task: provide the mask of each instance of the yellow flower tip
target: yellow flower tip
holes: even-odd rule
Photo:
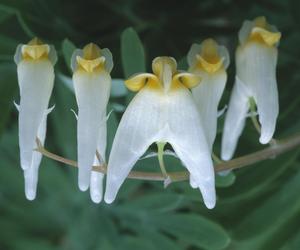
[[[268,24],[265,16],[261,16],[257,17],[253,20],[255,27],[259,27],[265,29],[267,29],[269,24]]]
[[[43,41],[36,37],[34,38],[27,43],[27,45],[43,45],[44,44]]]
[[[101,55],[101,50],[97,45],[93,43],[90,43],[86,45],[83,49],[83,58],[87,60],[93,60],[99,58]]]
[[[281,36],[281,33],[279,32],[272,32],[265,29],[258,27],[254,27],[256,28],[253,28],[250,36],[250,40],[265,44],[269,46],[273,46],[277,44],[280,40]]]
[[[264,16],[260,16],[262,17],[258,17],[253,20],[254,26],[252,29],[249,37],[249,41],[253,41],[270,46],[270,47],[275,45],[279,42],[281,37],[281,33],[279,32],[273,31],[271,25],[269,24]]]
[[[150,90],[161,91],[166,93],[170,90],[174,91],[175,90],[180,89],[184,87],[188,88],[192,88],[198,85],[201,81],[201,77],[192,73],[182,72],[177,72],[177,64],[175,59],[171,57],[158,57],[153,60],[152,64],[153,74],[147,73],[138,74],[133,76],[127,80],[125,82],[126,87],[130,90],[135,92],[140,90],[145,87]]]
[[[155,75],[160,78],[161,75],[165,68],[166,67],[170,67],[172,74],[173,75],[176,71],[177,67],[177,63],[175,59],[173,57],[169,57],[163,56],[165,57],[156,57],[152,62],[152,70]]]
[[[88,73],[98,72],[104,70],[105,66],[106,59],[105,57],[101,55],[101,50],[97,45],[93,43],[90,43],[85,46],[84,47],[82,51],[82,56],[76,56],[77,67],[78,66],[77,70],[84,71]]]
[[[202,43],[201,56],[208,62],[212,64],[217,63],[220,59],[218,50],[218,46],[217,42],[213,39],[210,38],[205,40]]]
[[[209,73],[214,73],[218,71],[223,65],[224,58],[220,57],[218,44],[215,40],[211,39],[207,39],[202,42],[200,54],[197,54],[196,57],[197,61],[196,68],[199,68]]]
[[[104,66],[105,60],[106,59],[102,56],[103,57],[98,57],[94,59],[86,59],[85,57],[83,58],[77,55],[76,60],[78,64],[80,70],[81,69],[89,73],[93,73],[93,72],[102,70]]]
[[[50,49],[49,45],[43,43],[39,38],[35,37],[22,47],[22,55],[23,59],[32,60],[47,59],[50,51]]]
[[[126,87],[130,90],[134,92],[141,90],[146,84],[151,88],[156,88],[160,85],[158,83],[158,79],[155,75],[147,73],[141,73],[143,74],[138,74],[133,76],[127,80],[125,82]]]
[[[183,72],[185,73],[180,73],[176,74],[173,78],[173,84],[171,85],[179,87],[181,85],[183,85],[188,88],[193,88],[200,84],[200,83],[202,79],[200,76],[195,74],[189,73]]]

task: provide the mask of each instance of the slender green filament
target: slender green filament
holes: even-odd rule
[[[249,100],[249,103],[251,115],[250,114],[251,120],[255,128],[260,135],[261,132],[261,127],[257,119],[257,115],[253,115],[257,112],[256,105],[255,101],[253,97],[252,96]]]
[[[171,179],[166,170],[163,157],[164,153],[164,148],[166,144],[166,142],[157,142],[158,154],[158,159],[160,168],[163,175],[165,179],[164,182],[164,187],[166,187],[171,183]]]

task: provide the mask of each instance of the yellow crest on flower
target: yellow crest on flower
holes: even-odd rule
[[[265,17],[256,17],[258,18],[254,19],[253,24],[254,25],[249,35],[249,41],[253,41],[270,46],[270,47],[275,45],[279,42],[281,37],[281,33],[277,31],[274,31],[274,27],[273,29],[272,26],[268,24]]]
[[[76,56],[77,66],[78,64],[78,69],[85,71],[89,73],[90,73],[103,70],[105,61],[105,57],[101,55],[101,51],[99,47],[96,44],[90,43],[83,48],[83,56]]]
[[[26,60],[32,60],[47,59],[50,51],[49,45],[45,44],[40,40],[37,38],[35,38],[28,42],[28,44],[23,46],[21,51],[22,55],[22,58]]]
[[[215,40],[211,39],[207,39],[202,42],[201,52],[200,53],[196,55],[197,62],[196,67],[204,70],[209,73],[213,73],[217,71],[223,67],[223,60],[224,60],[220,55],[218,51],[218,45]]]
[[[145,87],[156,90],[161,90],[165,92],[171,90],[175,90],[183,87],[190,88],[194,87],[200,83],[201,79],[200,77],[191,73],[183,72],[177,72],[177,64],[175,59],[171,57],[156,57],[152,62],[152,68],[153,74],[149,73],[144,73],[135,75],[124,82],[127,88],[133,91],[138,91]]]

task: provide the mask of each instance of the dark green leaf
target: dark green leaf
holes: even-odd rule
[[[14,107],[14,106],[13,102],[17,92],[18,87],[17,78],[16,65],[9,63],[5,64],[0,64],[0,74],[1,78],[0,85],[0,105],[1,109],[0,122],[0,136],[6,126],[8,120]]]
[[[170,214],[168,215],[161,215],[153,217],[152,219],[156,226],[162,230],[172,235],[180,240],[185,241],[190,244],[199,247],[207,249],[222,249],[226,247],[230,242],[230,237],[222,227],[216,223],[206,218],[199,215],[193,214]]]
[[[66,64],[70,70],[71,71],[72,71],[71,66],[71,58],[73,53],[76,48],[76,47],[70,40],[66,38],[66,39],[63,40],[62,45],[62,50],[64,58]]]
[[[123,32],[121,36],[121,53],[122,63],[124,74],[126,78],[130,77],[132,74],[137,73],[144,72],[146,71],[145,60],[145,54],[143,46],[136,31],[132,28],[128,28],[123,31]]]
[[[234,184],[236,177],[234,173],[232,172],[229,173],[224,175],[216,174],[216,187],[228,187]]]

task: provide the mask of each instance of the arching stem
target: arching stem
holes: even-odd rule
[[[275,144],[268,147],[262,150],[240,157],[231,160],[226,162],[222,162],[215,165],[215,171],[218,172],[226,170],[233,170],[244,167],[249,166],[258,162],[269,159],[274,159],[275,157],[293,149],[300,146],[300,133],[291,135],[290,137],[281,140],[277,140]],[[165,176],[161,173],[153,172],[131,171],[128,176],[128,178],[133,179],[147,180],[156,181],[165,181]],[[77,167],[77,162],[60,156],[52,153],[45,149],[41,144],[39,139],[36,139],[38,148],[34,150],[39,152],[45,156],[52,159],[72,166]],[[184,181],[189,179],[189,173],[186,171],[182,171],[178,172],[168,172],[171,182]],[[106,174],[106,165],[102,165],[100,166],[93,166],[93,171],[100,172]]]
[[[165,178],[164,183],[164,187],[166,188],[172,181],[166,170],[166,168],[164,162],[163,155],[164,157],[164,148],[166,144],[166,142],[157,142],[158,154],[158,159],[160,168],[162,173]]]

